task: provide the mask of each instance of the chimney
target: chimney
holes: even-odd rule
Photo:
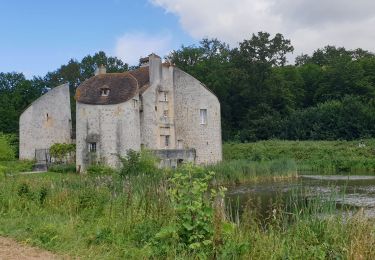
[[[148,56],[149,69],[150,77],[150,83],[153,84],[159,84],[161,80],[162,76],[162,67],[161,58],[157,55],[153,53]]]
[[[140,67],[145,67],[149,66],[149,57],[143,57],[145,58],[140,58],[139,63],[140,63]]]
[[[106,74],[106,68],[102,63],[100,66],[96,68],[95,72],[95,76],[99,75]]]

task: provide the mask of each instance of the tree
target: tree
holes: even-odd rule
[[[18,133],[18,123],[19,117],[29,104],[39,97],[39,96],[46,91],[43,85],[38,84],[37,80],[26,80],[25,76],[21,73],[16,73],[0,73],[0,115],[1,113],[0,122],[0,132],[9,133]]]
[[[284,38],[282,34],[277,34],[271,39],[269,33],[259,31],[257,35],[253,34],[251,39],[245,40],[239,44],[239,47],[234,50],[243,57],[242,61],[247,61],[247,63],[256,63],[265,64],[273,66],[284,66],[286,63],[286,55],[289,53],[294,51],[294,48],[291,44],[290,40]]]
[[[95,70],[98,66],[102,65],[106,66],[108,73],[119,72],[123,72],[128,70],[128,64],[124,63],[116,57],[108,57],[102,50],[92,56],[90,55],[85,56],[80,62],[74,59],[69,60],[68,64],[62,66],[58,69],[52,72],[47,73],[47,74],[44,78],[45,83],[47,87],[51,88],[55,87],[64,83],[68,83],[74,89],[85,80],[93,76],[94,76]]]

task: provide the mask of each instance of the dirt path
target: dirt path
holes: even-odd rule
[[[21,244],[13,240],[8,238],[0,237],[0,259],[3,260],[15,260],[44,259],[48,260],[51,259],[60,259],[62,258],[55,255],[50,252],[44,250]]]

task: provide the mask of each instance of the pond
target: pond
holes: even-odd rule
[[[308,202],[315,198],[322,202],[327,201],[334,205],[335,209],[345,209],[345,212],[351,214],[360,211],[364,213],[366,217],[375,218],[375,176],[362,176],[312,175],[303,175],[297,178],[280,180],[263,181],[258,183],[244,184],[228,188],[226,196],[228,205],[229,202],[230,216],[236,216],[241,215],[245,207],[250,207],[263,219],[269,218],[275,208],[279,207],[286,211],[290,210],[296,202]]]

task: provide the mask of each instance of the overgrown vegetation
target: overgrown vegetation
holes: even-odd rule
[[[260,259],[349,259],[374,259],[375,223],[359,216],[344,221],[340,215],[330,215],[336,206],[330,202],[318,200],[307,203],[292,203],[292,208],[286,208],[279,204],[271,205],[270,216],[266,222],[257,213],[250,202],[242,207],[242,215],[233,219],[227,214],[227,219],[223,218],[223,213],[218,194],[214,190],[216,181],[213,173],[203,169],[190,166],[186,166],[178,171],[154,175],[146,174],[121,176],[116,172],[84,175],[51,173],[32,175],[17,175],[5,177],[0,183],[0,235],[6,235],[61,254],[75,257],[99,259],[108,258],[136,259],[153,258],[174,259],[179,258]]]
[[[75,173],[76,171],[76,165],[74,164],[54,164],[50,166],[49,165],[48,171],[52,172],[61,173]]]
[[[295,161],[299,170],[306,171],[316,171],[320,173],[329,172],[329,173],[342,172],[374,173],[375,165],[375,138],[355,141],[284,141],[276,140],[262,141],[251,143],[228,143],[223,145],[223,153],[226,164],[232,164],[234,160],[248,160],[262,163],[275,160],[283,160],[287,159]],[[282,169],[282,166],[277,166]]]
[[[217,242],[214,238],[222,234],[215,234],[215,230],[221,230],[223,218],[219,216],[214,217],[214,205],[216,200],[223,199],[225,189],[221,187],[217,189],[213,188],[209,189],[209,184],[216,174],[213,172],[208,172],[201,168],[195,167],[191,165],[186,165],[175,173],[170,180],[170,188],[168,192],[171,201],[171,205],[174,211],[174,218],[171,224],[163,228],[160,232],[156,234],[156,244],[162,248],[171,243],[171,238],[177,241],[178,254],[181,251],[185,251],[201,257],[207,257],[211,255],[213,251],[219,246]]]
[[[235,159],[221,162],[217,164],[206,167],[207,169],[216,172],[216,181],[222,184],[228,185],[233,184],[237,184],[256,181],[263,180],[271,178],[275,179],[295,177],[297,176],[297,166],[295,160],[291,159],[278,158],[271,160],[265,160],[259,161],[260,160],[243,159]]]
[[[60,143],[56,143],[52,145],[49,150],[51,157],[55,159],[57,163],[62,163],[63,161],[67,162],[72,160],[72,158],[74,162],[74,157],[76,150],[76,145],[74,144]]]
[[[120,156],[119,158],[122,164],[122,167],[120,171],[120,175],[123,177],[131,175],[135,175],[144,174],[146,175],[151,174],[155,174],[158,170],[156,169],[157,161],[156,157],[151,154],[152,153],[146,150],[143,150],[140,152],[132,150],[129,150],[125,156],[123,157]]]
[[[12,137],[11,135],[7,135],[0,132],[0,161],[7,161],[14,160],[15,158],[15,150],[11,143],[13,138]]]
[[[16,150],[14,142],[15,142],[15,138],[13,135],[5,134],[4,134],[0,132],[0,177],[24,171],[29,171],[32,169],[33,163],[32,161],[19,161],[15,159],[16,155],[15,154]]]

